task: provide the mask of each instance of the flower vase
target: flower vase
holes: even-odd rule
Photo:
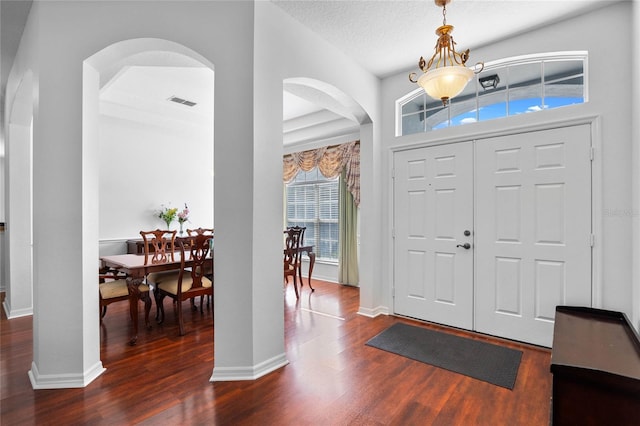
[[[166,229],[169,230],[170,230],[170,226],[171,222],[167,221],[165,222],[166,224]]]
[[[183,222],[179,222],[180,229],[179,230],[179,235],[182,236],[183,236],[184,233],[183,228]]]

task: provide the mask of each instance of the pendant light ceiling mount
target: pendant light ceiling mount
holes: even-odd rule
[[[476,72],[464,66],[469,58],[469,48],[460,54],[455,49],[455,42],[451,34],[454,28],[446,23],[446,6],[452,0],[434,0],[436,6],[443,8],[443,24],[434,31],[438,37],[435,47],[435,52],[428,62],[421,56],[418,65],[423,73],[416,81],[416,73],[409,74],[409,80],[420,85],[428,95],[435,99],[439,99],[443,102],[443,106],[447,105],[450,99],[456,96],[463,91],[466,85],[473,75],[482,71],[484,64],[479,62],[480,68]]]

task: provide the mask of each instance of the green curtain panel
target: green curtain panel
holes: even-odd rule
[[[340,283],[357,286],[359,282],[357,242],[357,208],[352,193],[348,190],[346,180],[346,171],[343,169],[339,182],[339,230],[340,234],[339,239],[339,249],[338,253],[339,265],[338,278]]]

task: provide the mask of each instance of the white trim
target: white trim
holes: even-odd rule
[[[106,370],[103,366],[101,362],[98,362],[82,374],[64,374],[44,375],[40,374],[34,361],[32,362],[32,366],[28,373],[29,378],[33,389],[51,389],[74,388],[81,388],[85,387],[89,384]]]
[[[594,235],[594,244],[592,248],[592,307],[598,308],[602,308],[604,303],[603,296],[604,292],[603,285],[604,281],[603,266],[603,246],[602,242],[603,228],[603,192],[602,137],[601,117],[594,117],[589,123],[591,127],[591,148],[593,149],[594,157],[591,164],[592,212],[592,235]]]
[[[214,367],[210,380],[210,382],[223,381],[236,381],[255,380],[282,367],[286,366],[289,362],[286,358],[286,354],[283,353],[254,366],[236,367]]]
[[[402,106],[406,103],[415,98],[420,94],[424,93],[424,91],[420,86],[418,88],[408,93],[395,101],[395,131],[394,136],[398,137],[402,136],[402,120],[403,116],[402,111]],[[424,133],[423,131],[418,133]]]
[[[391,153],[418,148],[461,142],[472,140],[477,140],[501,136],[545,130],[563,127],[567,127],[584,124],[591,124],[597,120],[599,116],[590,114],[566,118],[556,118],[550,117],[535,123],[530,124],[528,120],[522,124],[504,127],[497,129],[493,126],[487,129],[463,134],[457,134],[448,136],[444,136],[426,141],[426,133],[409,135],[407,136],[412,136],[421,135],[422,137],[417,141],[390,147]],[[553,114],[554,110],[550,110],[538,113],[541,114],[549,112]],[[512,116],[512,119],[521,118],[524,116]],[[576,106],[583,106],[582,103]],[[464,127],[457,127],[458,130]],[[478,126],[483,123],[477,123]],[[429,136],[433,136],[432,132]]]
[[[360,135],[359,131],[329,137],[317,138],[313,138],[306,140],[293,142],[283,145],[283,155],[292,154],[292,153],[316,149],[327,146],[336,145],[347,143],[360,139]]]
[[[371,318],[374,318],[380,315],[389,315],[389,311],[388,307],[384,306],[379,306],[375,308],[371,309],[365,308],[361,306],[360,306],[358,311],[357,314],[360,315]]]
[[[580,50],[582,51],[570,51],[548,52],[523,55],[500,59],[488,62],[484,64],[483,71],[488,71],[505,66],[519,65],[529,63],[534,63],[542,61],[563,60],[574,60],[581,59],[586,61],[588,57],[588,51]]]
[[[99,240],[99,244],[104,243],[120,242],[125,243],[128,241],[133,239],[133,240],[141,238],[139,235],[138,237],[122,238],[104,238]]]
[[[27,308],[16,310],[11,310],[11,307],[9,306],[8,299],[5,299],[2,305],[5,313],[8,319],[13,319],[21,317],[29,316],[33,315],[33,306]]]

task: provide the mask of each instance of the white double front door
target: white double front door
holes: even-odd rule
[[[551,346],[555,306],[565,304],[591,306],[591,147],[589,126],[585,125],[400,151],[394,154],[394,313],[545,346]]]

